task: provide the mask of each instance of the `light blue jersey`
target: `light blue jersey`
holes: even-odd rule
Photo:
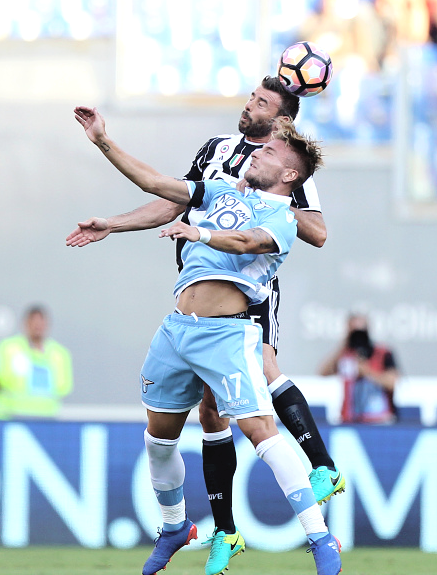
[[[187,242],[182,251],[183,269],[174,288],[176,298],[188,286],[199,281],[210,280],[224,280],[234,282],[237,287],[246,294],[251,304],[262,303],[268,296],[270,291],[264,284],[273,277],[276,271],[286,257],[297,234],[297,223],[290,209],[291,198],[248,188],[244,192],[240,192],[225,182],[208,180],[201,183],[206,187],[201,208],[206,210],[204,217],[199,223],[200,226],[213,230],[244,230],[257,227],[268,233],[276,243],[278,250],[270,254],[250,254],[236,255],[219,251],[199,242]],[[194,182],[186,182],[191,196],[196,188]]]

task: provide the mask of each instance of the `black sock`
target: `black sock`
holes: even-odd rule
[[[296,439],[308,457],[314,469],[323,465],[334,470],[334,463],[328,453],[309,408],[307,401],[299,389],[290,381],[290,380],[286,380],[272,395],[274,409],[283,424]]]
[[[232,435],[222,440],[216,441],[211,441],[203,440],[202,457],[203,455],[203,468],[205,483],[216,528],[227,533],[235,533],[236,530],[233,518],[232,509],[232,485],[237,463],[235,448]]]

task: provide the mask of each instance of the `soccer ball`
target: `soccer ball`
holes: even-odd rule
[[[322,48],[311,42],[299,42],[284,50],[278,64],[278,75],[281,82],[290,92],[299,97],[311,97],[323,91],[327,86],[331,79],[333,70],[330,56]]]

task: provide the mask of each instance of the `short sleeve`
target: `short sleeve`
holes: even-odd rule
[[[288,207],[284,206],[278,211],[273,211],[256,226],[269,234],[275,242],[278,247],[278,254],[287,254],[297,235],[297,222],[292,211],[290,211]]]

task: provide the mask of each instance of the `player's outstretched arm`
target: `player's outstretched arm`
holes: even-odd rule
[[[169,223],[181,214],[184,210],[184,206],[163,199],[159,199],[139,207],[130,212],[110,217],[106,219],[94,217],[79,223],[77,228],[66,238],[66,245],[73,247],[84,247],[90,243],[102,240],[111,233],[119,233],[129,231],[136,231],[156,228]]]
[[[107,219],[94,217],[83,222],[79,222],[77,227],[66,239],[66,245],[73,247],[84,247],[90,243],[100,241],[109,235],[110,231]]]
[[[82,125],[88,137],[102,152],[115,167],[142,190],[174,202],[185,205],[189,202],[190,198],[186,184],[182,181],[161,174],[151,167],[123,151],[116,143],[109,138],[106,132],[104,119],[95,108],[82,106],[74,108],[75,119]]]
[[[278,251],[278,246],[269,234],[260,228],[254,228],[242,231],[238,230],[208,230],[202,227],[190,226],[182,222],[178,222],[167,229],[162,230],[159,237],[170,237],[172,240],[177,239],[186,239],[191,242],[203,241],[210,247],[219,251],[240,255],[247,253],[259,254],[266,253],[273,253]]]
[[[128,213],[108,218],[110,229],[110,233],[117,233],[129,231],[137,231],[156,228],[168,224],[174,220],[185,211],[185,206],[163,199],[158,199],[141,206]]]
[[[298,224],[297,229],[297,237],[302,240],[316,247],[322,247],[327,239],[327,232],[323,216],[320,212],[297,209],[298,208],[290,208],[290,210],[294,212]]]

